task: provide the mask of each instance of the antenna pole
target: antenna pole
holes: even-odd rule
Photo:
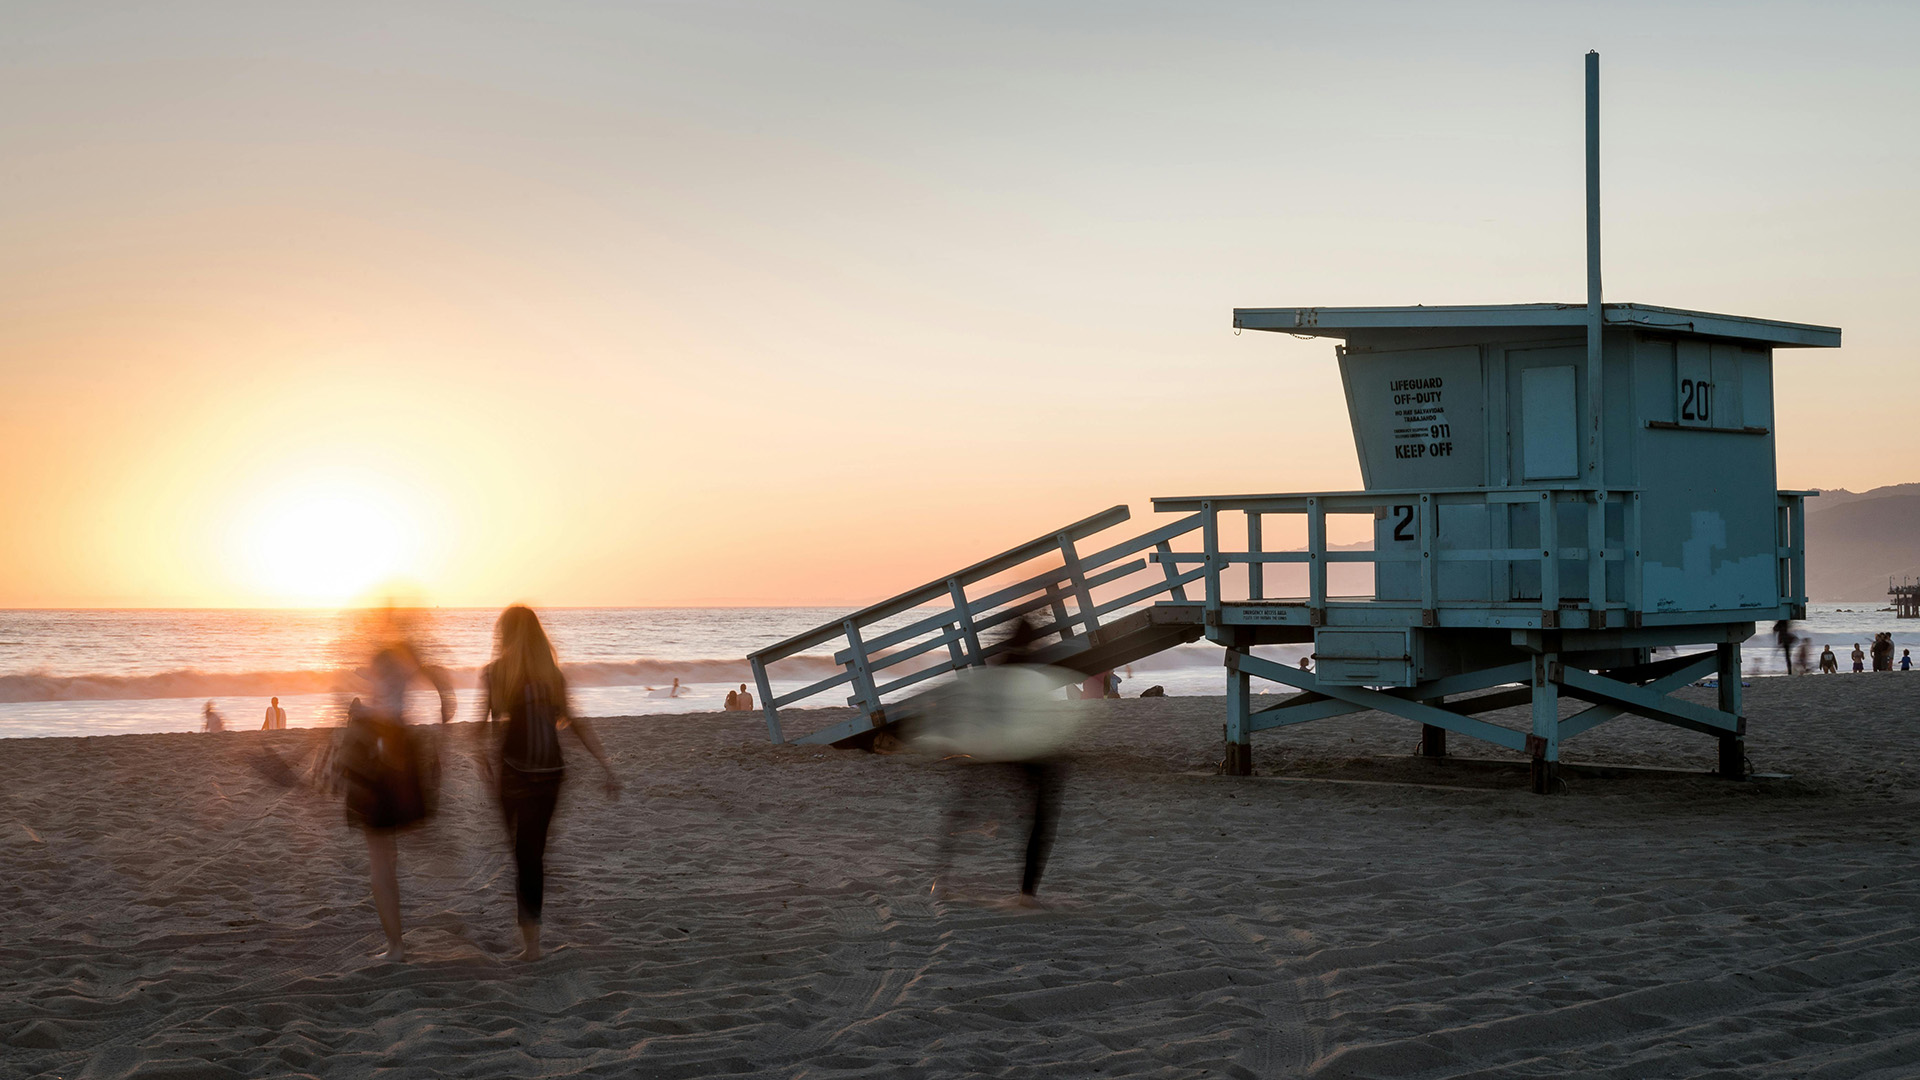
[[[1599,149],[1599,53],[1590,50],[1585,57],[1585,136],[1587,292],[1587,379],[1589,434],[1588,470],[1590,483],[1597,490],[1605,490],[1606,478],[1603,463],[1603,403],[1602,346],[1603,312],[1601,264]]]

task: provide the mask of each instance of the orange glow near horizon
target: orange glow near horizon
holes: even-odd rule
[[[1660,35],[1624,37],[1604,10],[1546,12],[1519,31],[1506,9],[1408,10],[1388,21],[1358,9],[1247,7],[1233,18],[1199,19],[1179,9],[977,11],[964,5],[826,9],[555,5],[539,12],[411,7],[378,20],[324,7],[130,8],[106,22],[53,5],[9,13],[0,95],[29,104],[0,120],[9,196],[0,207],[0,607],[339,605],[397,578],[441,605],[855,605],[899,592],[1120,502],[1151,528],[1151,496],[1350,489],[1359,476],[1331,342],[1231,331],[1233,306],[1577,301],[1584,293],[1580,54],[1597,45],[1609,60],[1604,109],[1608,298],[1845,327],[1846,349],[1778,356],[1779,485],[1864,488],[1910,480],[1916,435],[1862,400],[1906,382],[1910,344],[1899,320],[1920,280],[1904,231],[1920,149],[1896,139],[1903,103],[1883,82],[1901,72],[1920,11],[1751,20],[1739,49],[1727,48],[1723,15],[1703,7],[1662,11]],[[1820,153],[1777,135],[1817,129]]]

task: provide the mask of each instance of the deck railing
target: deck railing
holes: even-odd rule
[[[1778,547],[1779,583],[1782,602],[1794,608],[1793,618],[1805,618],[1807,601],[1805,546],[1806,545],[1805,498],[1819,495],[1817,491],[1779,491],[1777,495],[1776,524]]]
[[[750,654],[749,658],[772,742],[786,742],[778,710],[838,687],[848,687],[845,703],[860,710],[873,727],[885,721],[886,699],[946,673],[984,663],[1006,646],[986,640],[989,631],[1037,613],[1039,636],[1057,638],[1051,651],[1056,656],[1097,645],[1103,620],[1161,598],[1187,600],[1186,587],[1205,576],[1204,566],[1183,570],[1169,561],[1146,584],[1127,580],[1153,566],[1141,552],[1172,553],[1172,541],[1201,527],[1202,515],[1193,514],[1089,554],[1080,552],[1084,540],[1129,520],[1128,507],[1116,506],[956,572]],[[771,668],[783,660],[829,647],[839,671],[786,694],[773,695]],[[1058,559],[1058,564],[1001,586],[994,581],[1029,562]],[[1113,585],[1126,590],[1101,601],[1094,592]],[[904,616],[913,616],[903,625],[881,627]],[[990,590],[979,596],[968,591],[984,586]]]
[[[1270,602],[1298,605],[1305,625],[1325,625],[1329,609],[1403,607],[1417,613],[1420,625],[1502,625],[1500,613],[1533,612],[1542,628],[1561,625],[1562,610],[1586,612],[1576,624],[1591,627],[1637,625],[1641,617],[1642,577],[1640,492],[1633,490],[1550,487],[1518,489],[1391,490],[1155,499],[1156,510],[1199,513],[1203,521],[1201,552],[1159,552],[1153,557],[1171,566],[1201,565],[1206,571],[1206,609],[1215,624],[1225,604]],[[1804,492],[1777,493],[1777,549],[1780,603],[1803,615],[1806,601]],[[1387,535],[1403,541],[1370,550],[1340,550],[1327,544],[1327,518],[1337,514],[1379,516],[1384,512],[1397,524]],[[1351,598],[1329,595],[1329,569],[1340,562],[1375,565],[1375,595]],[[1475,507],[1486,531],[1482,545],[1442,537],[1437,528],[1443,509]],[[1489,567],[1483,596],[1447,595],[1443,567],[1449,564],[1479,564]],[[1306,569],[1306,596],[1269,597],[1264,568],[1274,564],[1303,564]],[[1305,517],[1305,548],[1268,551],[1266,518],[1285,515]],[[1246,545],[1237,551],[1222,542],[1223,517],[1243,515]],[[1396,564],[1413,568],[1397,580],[1399,596],[1380,596],[1381,567]],[[1245,566],[1244,591],[1230,596],[1222,574],[1235,566]],[[1515,529],[1516,508],[1531,506],[1524,530]],[[1525,588],[1514,586],[1525,567]]]
[[[1636,611],[1640,588],[1638,492],[1629,489],[1531,488],[1519,489],[1388,490],[1155,499],[1158,511],[1197,511],[1203,518],[1203,550],[1197,553],[1161,553],[1155,557],[1173,565],[1201,564],[1207,569],[1205,602],[1210,615],[1236,600],[1296,603],[1304,607],[1307,625],[1324,625],[1328,608],[1394,605],[1417,609],[1424,625],[1440,625],[1440,609],[1486,608],[1540,612],[1546,626],[1556,625],[1562,607],[1601,611]],[[1338,550],[1327,543],[1327,518],[1339,514],[1379,517],[1384,511],[1398,523],[1390,534],[1403,542],[1367,550]],[[1438,525],[1444,507],[1469,507],[1484,511],[1485,545],[1466,546],[1440,536]],[[1377,568],[1375,595],[1337,598],[1329,593],[1329,567],[1338,563],[1371,563]],[[1490,567],[1484,597],[1443,596],[1443,565],[1450,563],[1478,563]],[[1264,518],[1282,515],[1305,517],[1305,549],[1273,551],[1264,548]],[[1304,564],[1308,594],[1290,598],[1268,597],[1264,569],[1270,564]],[[1405,596],[1381,597],[1378,584],[1380,568],[1392,564],[1413,565]],[[1221,517],[1230,514],[1245,515],[1246,550],[1230,550],[1221,543]],[[1226,596],[1221,572],[1234,565],[1246,565],[1245,596]],[[1538,586],[1515,598],[1511,582],[1517,567],[1537,568]],[[1514,537],[1512,508],[1532,506],[1527,537]],[[1617,564],[1620,572],[1610,587],[1608,565]],[[1577,521],[1570,536],[1563,536],[1567,519]]]

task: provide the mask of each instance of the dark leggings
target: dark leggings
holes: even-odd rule
[[[529,774],[508,766],[502,766],[501,802],[509,839],[513,846],[516,865],[516,893],[521,921],[540,921],[544,895],[544,852],[562,781],[563,773]]]
[[[1061,797],[1064,766],[1053,762],[1027,762],[1019,765],[1033,796],[1033,819],[1026,850],[1021,892],[1030,896],[1035,894],[1053,844]]]
[[[981,800],[985,788],[992,786],[991,777],[996,775],[1017,777],[1031,801],[1031,825],[1026,846],[1021,892],[1030,896],[1036,893],[1054,841],[1066,767],[1059,761],[992,763],[966,766],[955,779],[954,800],[948,809],[936,859],[937,875],[943,877],[951,863],[955,831]]]

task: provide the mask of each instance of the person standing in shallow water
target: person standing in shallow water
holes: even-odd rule
[[[558,732],[568,727],[603,768],[607,795],[617,800],[621,785],[591,725],[570,712],[565,681],[550,642],[533,610],[516,604],[505,609],[497,621],[494,658],[481,674],[482,718],[491,726],[495,718],[505,718],[504,729],[490,755],[482,758],[482,768],[497,791],[515,861],[517,914],[523,945],[522,959],[537,960],[541,955],[541,924],[544,896],[544,851],[565,773]]]
[[[1838,660],[1830,645],[1825,645],[1817,663],[1822,674],[1838,673]]]

